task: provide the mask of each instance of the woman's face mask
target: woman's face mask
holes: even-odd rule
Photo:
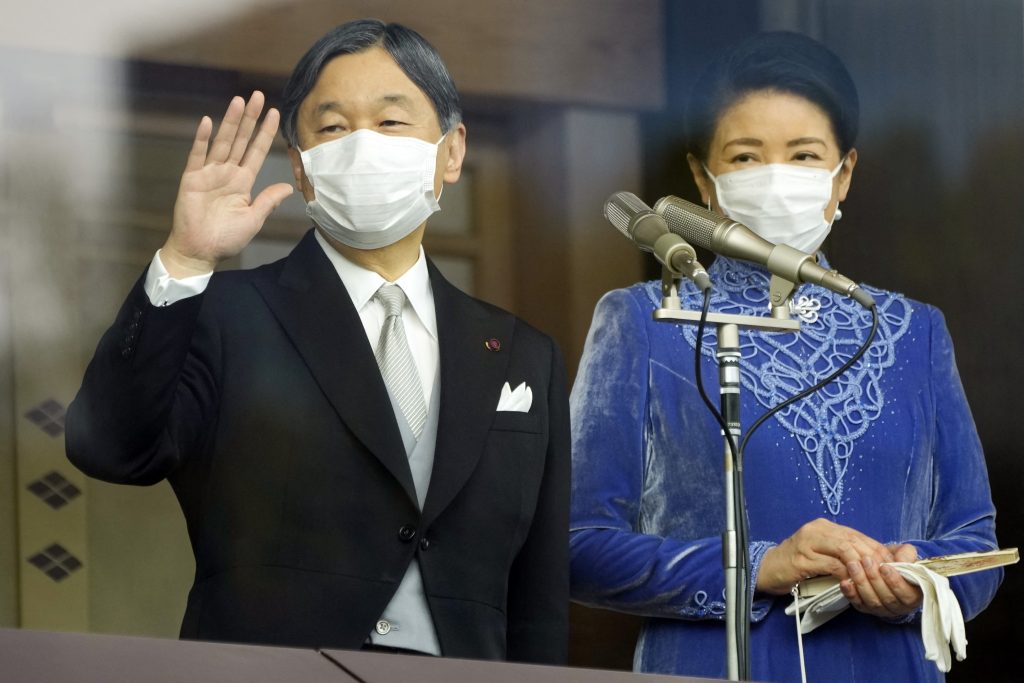
[[[438,146],[444,138],[433,144],[417,138],[384,135],[368,129],[360,129],[340,138],[319,145],[300,154],[305,174],[313,188],[315,198],[307,203],[307,213],[313,221],[342,244],[359,249],[376,249],[394,244],[411,233],[440,208],[434,193],[434,181]]]
[[[718,205],[728,217],[746,226],[763,238],[775,244],[785,244],[801,251],[813,254],[821,245],[831,230],[831,221],[825,221],[824,212],[833,196],[833,180],[843,165],[842,161],[832,170],[781,163],[767,164],[724,173],[716,177],[704,166],[705,171],[714,184]]]

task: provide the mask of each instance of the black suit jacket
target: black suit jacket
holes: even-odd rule
[[[182,637],[312,647],[360,647],[390,600],[412,559],[417,557],[444,656],[560,663],[567,651],[567,521],[569,474],[567,398],[563,365],[554,342],[510,314],[463,294],[429,266],[437,317],[440,358],[440,414],[432,479],[422,513],[418,508],[406,454],[388,395],[357,313],[338,276],[310,231],[286,259],[254,270],[216,273],[204,294],[161,308],[150,305],[140,280],[101,341],[67,417],[67,455],[84,473],[108,481],[146,485],[168,478],[184,512],[197,566],[181,630]],[[500,390],[505,381],[530,385],[534,401],[529,413],[495,412]],[[501,342],[497,352],[484,345],[491,338]]]

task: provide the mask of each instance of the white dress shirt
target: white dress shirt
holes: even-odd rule
[[[418,371],[425,404],[430,405],[431,394],[439,362],[439,353],[435,307],[424,252],[421,247],[415,264],[392,283],[399,285],[407,296],[402,314],[407,340]],[[339,275],[363,324],[371,349],[376,350],[385,318],[385,311],[382,303],[373,297],[381,286],[389,283],[377,273],[363,268],[348,260],[336,250],[316,230],[315,237]]]

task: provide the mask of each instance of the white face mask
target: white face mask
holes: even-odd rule
[[[770,164],[724,173],[715,178],[705,166],[705,171],[714,183],[719,206],[728,217],[746,226],[763,238],[775,244],[784,244],[807,253],[815,253],[830,232],[831,224],[824,219],[824,211],[831,199],[833,191],[833,179],[842,167],[841,163],[831,172],[825,169],[783,164]]]
[[[315,199],[307,203],[307,215],[330,235],[345,245],[361,249],[373,249],[391,245],[407,236],[440,208],[434,194],[434,181],[438,143],[433,144],[411,137],[384,135],[368,129],[360,129],[338,139],[327,142],[300,153],[305,173],[314,190]]]

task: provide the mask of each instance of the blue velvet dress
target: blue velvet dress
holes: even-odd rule
[[[651,282],[608,293],[598,304],[572,394],[573,494],[571,522],[572,594],[576,602],[648,616],[637,645],[634,666],[639,671],[725,677],[724,583],[720,534],[724,525],[722,444],[719,427],[698,396],[693,375],[696,326],[652,321],[651,313],[660,306],[660,282]],[[820,517],[858,529],[882,543],[912,542],[920,557],[995,549],[994,512],[982,450],[956,368],[950,338],[940,311],[901,295],[868,288],[878,303],[879,331],[867,354],[839,380],[763,424],[748,443],[744,460],[753,586],[764,551],[793,534],[802,524]],[[749,425],[767,409],[826,376],[854,353],[870,329],[870,315],[856,303],[816,286],[804,285],[795,294],[804,320],[800,334],[741,331],[742,424]],[[918,615],[895,622],[849,610],[803,638],[809,681],[931,681],[944,677],[924,656]],[[751,659],[754,680],[799,681],[800,675],[794,618],[783,613],[792,599],[756,593],[752,606]],[[709,271],[715,284],[712,311],[767,315],[768,274],[759,267],[719,257]],[[1002,570],[989,570],[950,580],[967,620],[989,604],[1002,578]],[[702,370],[708,394],[718,402],[714,328],[707,327]],[[683,307],[699,311],[701,300],[692,284],[682,284]]]

